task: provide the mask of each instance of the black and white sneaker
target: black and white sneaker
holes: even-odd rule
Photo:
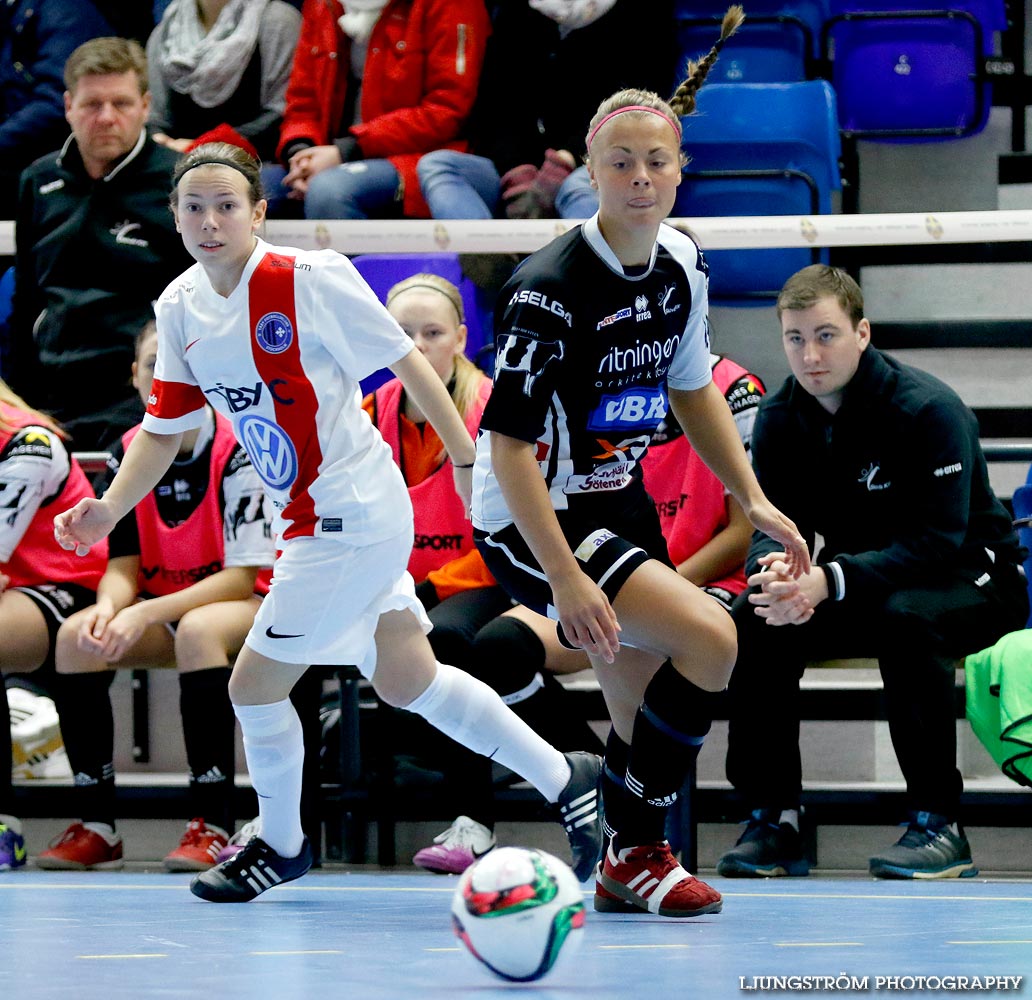
[[[301,878],[313,865],[313,856],[309,839],[305,837],[299,855],[294,858],[285,858],[274,852],[264,840],[256,836],[231,858],[200,874],[192,882],[190,888],[194,895],[211,902],[247,902],[274,886]]]
[[[559,815],[571,847],[573,871],[579,881],[584,881],[592,875],[601,856],[602,844],[602,826],[599,814],[599,785],[602,769],[602,759],[596,755],[582,750],[563,754],[571,769],[571,777],[557,800]]]

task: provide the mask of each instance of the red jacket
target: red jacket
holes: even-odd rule
[[[465,151],[468,143],[459,138],[471,110],[477,90],[490,24],[483,0],[389,0],[373,29],[367,51],[360,98],[360,123],[351,130],[365,159],[390,159],[404,181],[404,213],[412,218],[430,216],[419,188],[415,165],[422,154],[441,148]],[[303,139],[325,146],[344,133],[341,123],[348,81],[350,42],[336,22],[343,9],[337,0],[304,0],[301,33],[286,96],[286,107],[277,157],[293,142]]]

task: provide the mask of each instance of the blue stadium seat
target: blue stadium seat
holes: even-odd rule
[[[1022,544],[1028,551],[1024,566],[1029,586],[1030,599],[1032,596],[1032,468],[1029,474],[1030,482],[1016,489],[1012,499],[1016,526]],[[1032,614],[1026,626],[1032,627]]]
[[[414,274],[425,272],[437,274],[447,279],[458,287],[462,297],[467,328],[467,356],[477,361],[479,351],[492,334],[478,302],[478,290],[472,281],[464,275],[457,253],[443,253],[373,254],[356,256],[351,261],[381,301],[385,301],[388,290],[396,283]],[[363,392],[368,393],[392,377],[389,371],[383,370],[362,381]]]
[[[682,119],[684,135],[683,147],[689,158],[672,215],[692,217],[792,215],[806,216],[832,213],[832,192],[840,187],[839,159],[840,147],[834,91],[826,80],[776,84],[708,84],[699,91],[697,113]],[[769,302],[793,272],[827,256],[816,249],[708,250],[711,298],[743,304]]]
[[[814,68],[821,53],[820,46],[822,25],[829,15],[829,0],[750,0],[745,4],[746,20],[726,46],[708,79],[710,83],[749,83],[801,81],[815,76]],[[718,35],[719,25],[728,5],[724,0],[680,0],[675,9],[682,69],[688,59],[696,60],[710,49]]]
[[[991,105],[991,90],[984,73],[984,58],[994,52],[994,32],[1003,30],[1007,23],[1004,0],[948,0],[907,6],[885,0],[832,0],[831,15],[824,27],[823,44],[830,61],[832,82],[837,92],[841,130],[848,136],[893,141],[941,140],[973,135],[985,127]]]
[[[5,362],[9,350],[10,338],[10,319],[14,286],[15,270],[12,265],[0,275],[0,378],[4,375]]]

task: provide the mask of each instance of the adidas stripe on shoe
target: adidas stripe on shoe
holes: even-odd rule
[[[189,887],[194,895],[211,902],[248,902],[274,886],[300,878],[312,867],[313,856],[309,840],[305,837],[299,855],[294,858],[283,858],[259,837],[254,837],[232,858],[198,875]]]
[[[591,876],[599,859],[602,848],[602,828],[599,812],[599,784],[602,768],[602,760],[596,755],[582,750],[563,754],[571,769],[571,777],[559,796],[557,802],[559,817],[570,844],[572,856],[571,866],[577,879],[583,882]]]
[[[720,912],[723,898],[717,891],[692,875],[677,863],[667,841],[616,850],[611,843],[598,875],[598,885],[606,894],[601,894],[596,889],[595,908],[604,912],[628,912],[617,908],[610,896],[650,913],[677,918]]]

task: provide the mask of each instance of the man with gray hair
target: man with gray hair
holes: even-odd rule
[[[22,175],[16,224],[16,276],[9,364],[5,377],[33,405],[54,415],[71,433],[76,450],[101,448],[140,420],[143,411],[129,380],[136,333],[151,313],[151,304],[171,280],[191,263],[175,230],[168,201],[176,154],[151,142],[144,126],[149,108],[145,55],[137,41],[101,36],[74,49],[65,66],[64,112],[72,133],[60,150],[36,161]]]

